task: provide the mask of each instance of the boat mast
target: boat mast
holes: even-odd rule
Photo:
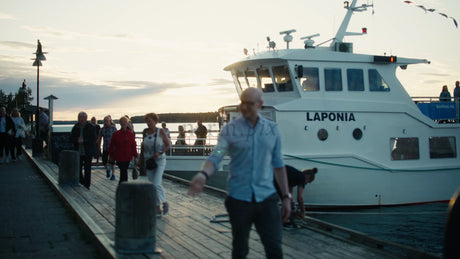
[[[373,3],[372,5],[364,4],[360,6],[356,7],[356,4],[357,0],[353,0],[351,4],[351,6],[348,1],[344,1],[344,8],[348,10],[337,33],[330,46],[331,48],[335,48],[337,42],[338,43],[342,43],[345,36],[357,35],[361,35],[365,34],[365,32],[357,33],[352,32],[348,32],[346,31],[350,21],[353,14],[353,12],[359,12],[366,11],[368,6],[369,7],[373,7]]]

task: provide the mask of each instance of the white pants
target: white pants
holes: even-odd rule
[[[164,192],[164,190],[162,184],[162,178],[164,171],[166,163],[166,159],[164,158],[162,159],[156,160],[157,166],[158,167],[154,170],[146,170],[147,174],[148,180],[152,182],[156,189],[157,195],[157,206],[160,206],[161,204],[166,202],[166,198]]]

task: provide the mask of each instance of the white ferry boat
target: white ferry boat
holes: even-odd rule
[[[304,196],[307,206],[373,206],[402,205],[448,201],[460,184],[460,159],[458,154],[460,135],[460,125],[458,121],[458,102],[434,102],[430,100],[412,100],[395,75],[397,68],[406,69],[408,65],[431,63],[427,60],[390,56],[354,54],[352,43],[343,41],[345,36],[366,34],[346,32],[349,22],[354,12],[366,10],[370,5],[357,6],[355,0],[344,2],[347,12],[339,29],[329,46],[315,46],[312,38],[320,34],[304,37],[305,49],[288,49],[294,30],[281,32],[287,44],[287,49],[276,49],[270,39],[268,51],[251,55],[224,68],[232,74],[238,96],[246,87],[257,87],[263,91],[264,106],[260,114],[276,122],[281,133],[285,163],[300,169],[317,167],[319,171],[314,182],[307,187]],[[200,156],[169,156],[166,170],[197,170],[206,156],[205,147]],[[239,115],[238,105],[222,107],[219,111],[222,125]]]

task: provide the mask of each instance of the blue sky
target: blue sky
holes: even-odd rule
[[[141,0],[131,1],[111,0],[93,1],[85,0],[75,1],[43,0],[39,1],[9,0],[0,0],[0,88],[8,93],[17,91],[24,78],[35,95],[36,91],[36,68],[32,66],[32,59],[39,38],[48,59],[40,69],[40,105],[47,106],[47,101],[42,99],[51,94],[59,98],[55,103],[54,120],[75,119],[79,111],[84,110],[91,116],[102,117],[109,114],[116,118],[124,114],[132,115],[142,115],[148,112],[166,113],[171,112],[195,112],[216,111],[219,106],[238,103],[230,73],[223,71],[224,67],[243,57],[243,48],[258,51],[266,51],[266,37],[270,36],[281,49],[285,45],[279,32],[291,29],[297,29],[291,48],[303,48],[303,42],[300,37],[320,33],[315,40],[320,43],[333,37],[345,13],[342,0],[321,0],[249,1],[245,0],[223,1],[200,0],[192,1],[179,0],[163,1]],[[346,41],[354,41],[354,53],[377,54],[390,54],[404,57],[429,59],[432,63],[410,66],[407,70],[396,73],[411,96],[438,96],[443,84],[447,84],[452,93],[455,80],[460,80],[460,31],[454,25],[452,21],[436,13],[426,13],[415,5],[423,5],[453,17],[460,21],[460,0],[411,1],[415,4],[407,4],[400,0],[374,0],[374,14],[370,11],[356,14],[350,24],[349,31],[360,31],[362,26],[369,28],[366,36],[345,38]],[[372,3],[372,1],[360,1],[357,3]]]

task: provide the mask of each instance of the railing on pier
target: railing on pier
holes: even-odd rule
[[[171,146],[170,150],[166,152],[166,155],[171,156],[208,156],[213,151],[214,147],[217,143],[219,131],[208,131],[208,134],[206,138],[197,138],[193,133],[187,132],[185,138],[178,138],[179,131],[170,131],[171,141]],[[142,141],[142,133],[136,133],[137,150],[140,154],[140,150]],[[183,141],[187,144],[181,145],[176,144],[180,139],[181,143]],[[195,144],[200,143],[202,144]]]
[[[430,118],[439,123],[459,123],[459,110],[460,98],[447,98],[447,100],[440,101],[440,97],[411,97],[423,114]]]

